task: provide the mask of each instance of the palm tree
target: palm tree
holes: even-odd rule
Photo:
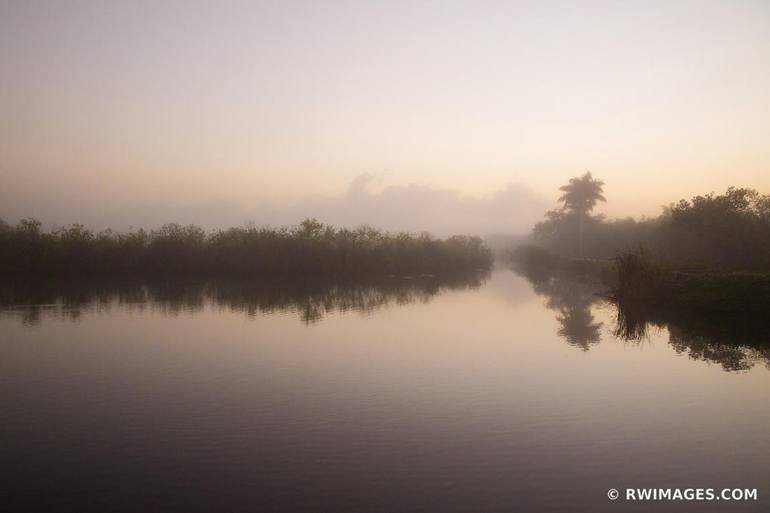
[[[579,177],[571,178],[568,184],[559,188],[564,194],[557,200],[564,203],[562,209],[577,216],[578,220],[579,250],[579,255],[582,256],[583,252],[583,241],[584,221],[589,212],[595,207],[598,201],[607,201],[603,194],[603,189],[604,181],[593,179],[591,172],[587,172]]]

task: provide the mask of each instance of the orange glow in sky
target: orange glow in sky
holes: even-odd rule
[[[375,173],[369,192],[414,185],[481,201],[515,183],[529,189],[533,205],[554,204],[560,184],[588,169],[605,181],[608,203],[601,208],[611,216],[655,215],[662,204],[736,184],[770,193],[770,6],[766,1],[614,2],[99,2],[32,2],[11,0],[0,4],[0,217],[11,220],[31,214],[49,222],[136,224],[206,218],[229,225],[318,196],[343,196],[357,175]],[[350,225],[360,221],[351,209]]]

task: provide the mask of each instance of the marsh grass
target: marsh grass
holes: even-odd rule
[[[479,237],[459,235],[443,239],[434,238],[429,234],[391,233],[364,226],[355,229],[337,228],[309,219],[291,228],[276,228],[248,226],[208,232],[194,225],[167,224],[153,231],[138,230],[122,233],[107,230],[96,234],[80,225],[43,232],[40,221],[26,218],[13,227],[0,222],[0,274],[126,274],[137,273],[182,274],[187,273],[285,275],[415,275],[453,272],[490,268],[492,261],[492,254]]]

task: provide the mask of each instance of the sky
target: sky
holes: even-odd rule
[[[587,169],[604,181],[608,202],[600,207],[609,217],[657,215],[662,204],[736,185],[770,192],[770,1],[487,2],[187,1],[0,1],[0,217],[10,222],[32,215],[49,225],[79,222],[95,228],[158,225],[168,221],[195,222],[211,228],[244,223],[294,224],[307,214],[337,224],[369,223],[389,229],[485,233],[523,233],[557,202],[558,187]]]

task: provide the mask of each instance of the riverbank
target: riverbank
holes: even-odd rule
[[[633,309],[680,311],[707,314],[761,315],[770,313],[770,272],[757,272],[679,269],[654,260],[642,252],[622,254],[612,260],[577,259],[557,256],[538,246],[521,246],[511,253],[510,261],[515,269],[532,278],[543,278],[556,273],[567,274],[584,281],[591,281],[604,287],[606,297],[612,301]]]
[[[612,291],[613,298],[620,303],[632,304],[637,303],[646,304],[655,309],[681,310],[704,313],[754,315],[770,313],[770,273],[738,271],[704,270],[686,270],[678,269],[653,261],[642,253],[628,253],[615,258],[615,280]]]

